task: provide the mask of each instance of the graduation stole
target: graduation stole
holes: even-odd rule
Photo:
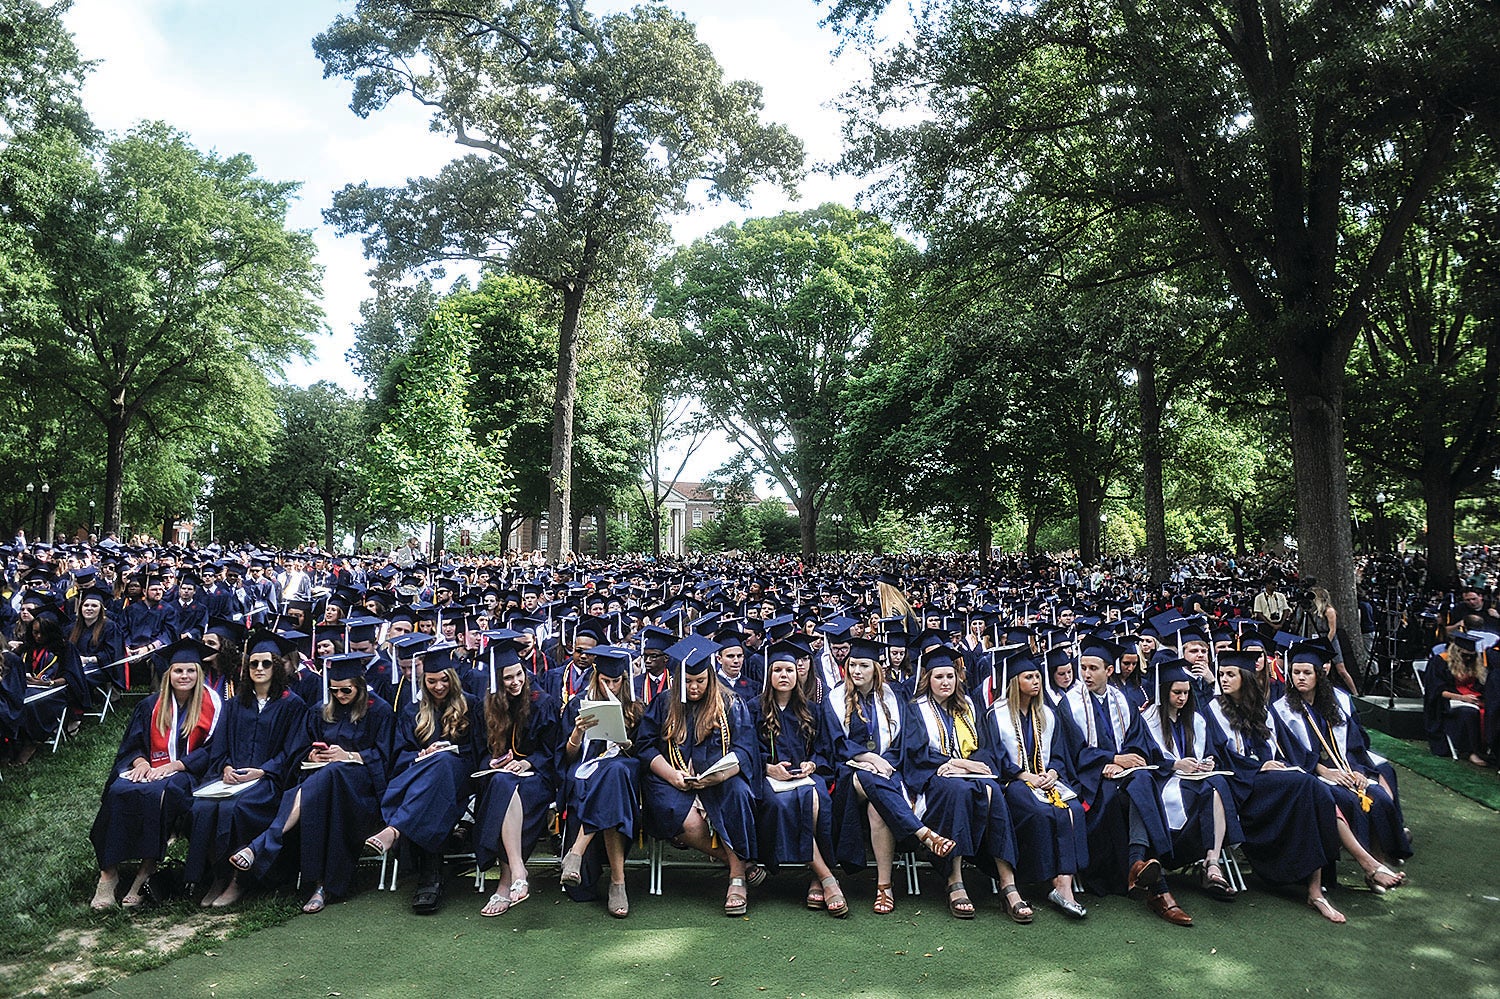
[[[1099,734],[1090,690],[1080,682],[1075,684],[1062,699],[1086,735],[1090,747],[1099,748]],[[1107,687],[1103,697],[1103,705],[1109,716],[1114,732],[1115,746],[1104,748],[1118,749],[1129,727],[1128,702],[1116,690]]]
[[[1018,720],[1015,726],[1019,757],[1025,770],[1038,774],[1045,774],[1045,761],[1042,744],[1042,725],[1037,724],[1038,720],[1034,699],[1032,707],[1029,711],[1031,715],[1033,734],[1030,747],[1026,746],[1023,734],[1023,728]],[[1044,792],[1049,803],[1058,808],[1066,808],[1067,804],[1055,787]]]
[[[46,677],[47,673],[53,669],[60,660],[55,654],[44,648],[39,648],[32,651],[32,662],[30,671],[32,675],[40,679]]]
[[[1330,722],[1327,739],[1321,725],[1315,720],[1318,716],[1303,702],[1300,707],[1304,722],[1308,728],[1316,737],[1323,749],[1341,770],[1351,773],[1357,773],[1348,762],[1347,758],[1336,746],[1336,740],[1332,740],[1332,727]],[[1373,803],[1365,786],[1361,786],[1356,792],[1361,810],[1366,813],[1370,811]]]
[[[929,733],[929,739],[940,754],[952,758],[969,758],[978,748],[977,734],[971,720],[973,707],[968,716],[955,712],[951,713],[945,710],[928,696],[917,702]],[[952,696],[955,700],[965,695],[956,693]]]
[[[1218,725],[1225,734],[1233,739],[1235,749],[1240,755],[1248,757],[1244,736],[1235,730],[1224,713],[1218,698],[1215,698],[1209,709],[1213,714]],[[1265,720],[1268,730],[1267,743],[1271,752],[1270,759],[1284,759],[1284,755],[1281,751],[1275,736],[1274,722],[1268,709]]]
[[[169,693],[159,700],[153,711],[149,733],[149,761],[152,768],[179,760],[178,738],[180,727],[179,708],[176,698]],[[187,734],[185,742],[185,752],[190,754],[200,747],[215,730],[219,718],[221,702],[217,692],[205,687],[198,714]],[[170,726],[164,734],[160,730],[159,722],[164,712],[170,714]]]

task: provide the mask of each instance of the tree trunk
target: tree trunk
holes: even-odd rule
[[[975,535],[980,565],[987,570],[991,564],[991,550],[993,546],[993,528],[988,517],[980,515],[975,526]]]
[[[446,527],[445,518],[439,517],[434,520],[432,532],[432,560],[436,561],[439,553],[443,551],[446,545]]]
[[[1080,476],[1075,478],[1074,482],[1078,523],[1079,557],[1086,566],[1098,562],[1099,548],[1099,526],[1098,517],[1101,504],[1100,491],[1096,480]]]
[[[1026,516],[1026,524],[1024,550],[1027,557],[1032,559],[1037,553],[1037,539],[1041,523],[1041,517],[1035,514]]]
[[[122,522],[123,473],[126,440],[130,422],[124,410],[123,403],[112,403],[106,423],[106,471],[104,495],[104,522],[101,533],[107,534],[112,531],[118,531]]]
[[[812,490],[803,490],[795,500],[798,512],[799,530],[802,560],[810,565],[816,557],[817,553],[816,531],[817,527],[817,511],[813,504]]]
[[[500,540],[500,546],[502,551],[510,548],[510,536],[515,527],[517,517],[513,512],[507,511],[502,513],[499,526]]]
[[[1299,568],[1303,577],[1314,576],[1329,592],[1341,621],[1356,621],[1358,612],[1348,498],[1348,483],[1343,427],[1342,399],[1345,353],[1324,347],[1327,337],[1312,334],[1301,337],[1302,343],[1316,344],[1311,352],[1298,351],[1293,345],[1278,352],[1278,364],[1289,409],[1293,468],[1298,517],[1297,526]],[[1358,676],[1369,654],[1357,626],[1346,629]]]
[[[361,553],[363,546],[363,541],[365,530],[365,524],[356,518],[353,525],[353,552],[357,555]]]
[[[1233,521],[1233,533],[1236,557],[1242,559],[1247,555],[1244,520],[1245,504],[1243,498],[1237,498],[1230,501],[1230,505]]]
[[[322,501],[324,524],[324,551],[334,552],[334,529],[336,498],[330,489],[321,496]]]
[[[559,327],[558,356],[553,416],[548,519],[549,524],[547,558],[555,563],[560,560],[568,549],[569,528],[573,525],[571,486],[571,471],[574,441],[574,414],[577,390],[578,358],[578,335],[586,283],[580,280],[568,283],[563,295],[563,311]]]
[[[174,543],[173,530],[176,518],[172,512],[168,511],[163,514],[161,541],[163,545],[168,545]]]
[[[652,533],[652,553],[654,558],[659,558],[661,554],[662,507],[658,504],[653,506],[651,511]]]
[[[53,540],[56,532],[56,492],[50,491],[43,497],[42,508],[42,521],[39,533],[38,540],[44,541],[50,544]]]
[[[1426,543],[1429,588],[1451,590],[1458,585],[1458,569],[1455,550],[1455,514],[1456,496],[1447,462],[1425,469],[1421,482],[1426,513]]]
[[[601,504],[595,514],[597,555],[602,559],[608,558],[609,553],[607,522],[608,508]]]
[[[1165,526],[1165,512],[1161,434],[1162,407],[1157,391],[1155,358],[1147,356],[1136,366],[1141,424],[1141,439],[1148,580],[1155,587],[1167,580],[1169,571]]]

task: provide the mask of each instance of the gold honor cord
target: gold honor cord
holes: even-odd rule
[[[1332,744],[1330,722],[1330,738],[1325,738],[1321,728],[1316,724],[1308,711],[1307,707],[1304,703],[1301,708],[1306,723],[1316,736],[1323,749],[1341,770],[1359,776],[1363,779],[1363,775],[1358,775],[1349,764],[1346,758]],[[1364,785],[1356,790],[1361,810],[1366,813],[1370,812],[1373,802]]]
[[[1016,721],[1018,751],[1022,760],[1026,765],[1026,769],[1039,775],[1043,775],[1042,760],[1041,729],[1033,717],[1033,752],[1029,757],[1023,742],[1019,718]],[[1055,807],[1066,809],[1067,805],[1055,785],[1044,792],[1049,802]]]

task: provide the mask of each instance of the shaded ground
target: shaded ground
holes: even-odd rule
[[[1500,999],[1500,864],[1494,859],[1498,814],[1404,769],[1400,784],[1419,853],[1407,866],[1413,885],[1382,897],[1358,887],[1335,890],[1334,901],[1350,918],[1349,926],[1332,927],[1305,907],[1298,894],[1276,895],[1257,883],[1233,905],[1215,904],[1193,888],[1181,887],[1178,897],[1199,923],[1189,930],[1170,927],[1125,898],[1091,901],[1088,921],[1078,925],[1041,906],[1034,926],[1018,928],[1002,917],[996,897],[975,891],[980,918],[960,924],[941,907],[939,879],[925,870],[920,898],[899,897],[895,916],[870,915],[871,878],[848,882],[854,914],[842,923],[800,907],[804,879],[786,874],[753,893],[750,916],[731,921],[718,914],[724,880],[692,870],[668,870],[664,898],[647,896],[643,872],[631,872],[632,917],[616,922],[596,906],[573,904],[557,893],[548,868],[538,870],[532,899],[497,920],[477,916],[482,899],[453,878],[444,911],[432,918],[414,917],[406,907],[410,880],[399,893],[370,892],[315,917],[300,917],[242,938],[193,947],[191,956],[112,983],[105,995],[390,997],[463,995],[632,996],[744,995],[901,997],[911,995],[1059,996],[1233,994],[1430,995]],[[1347,864],[1342,881],[1362,884]]]

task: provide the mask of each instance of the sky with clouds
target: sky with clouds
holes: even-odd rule
[[[323,267],[327,334],[316,339],[316,358],[286,370],[288,380],[304,385],[324,378],[356,392],[363,388],[344,361],[360,303],[370,292],[358,238],[336,238],[320,217],[333,192],[352,182],[391,186],[438,170],[459,151],[447,136],[429,132],[426,115],[408,100],[362,120],[348,110],[349,82],[324,78],[310,40],[353,4],[336,0],[76,0],[67,22],[85,58],[99,60],[84,89],[86,107],[102,129],[122,133],[141,120],[160,119],[187,133],[196,146],[226,155],[249,153],[264,178],[303,184],[289,222],[314,233]],[[692,19],[730,78],[755,80],[764,87],[767,118],[786,124],[806,144],[809,164],[835,159],[840,150],[840,116],[829,103],[864,74],[864,64],[853,54],[834,59],[832,33],[818,25],[825,9],[810,0],[679,0],[669,5]],[[794,203],[774,187],[757,190],[747,209],[723,205],[709,206],[674,220],[674,238],[686,242],[727,221],[837,201],[852,204],[861,186],[851,178],[809,173]],[[733,452],[720,437],[690,462],[688,478],[702,478]],[[593,0],[590,10],[624,9],[630,4]]]

